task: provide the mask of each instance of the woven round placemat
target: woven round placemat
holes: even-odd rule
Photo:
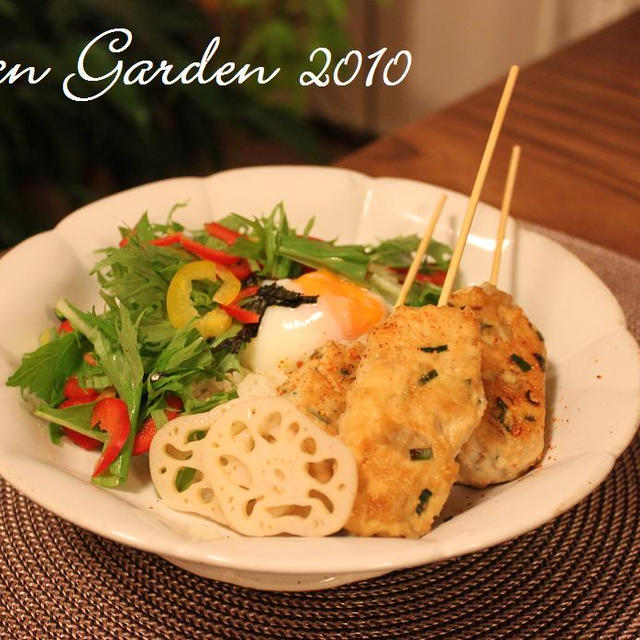
[[[116,544],[70,524],[38,506],[0,480],[0,638],[299,638],[303,639],[356,638],[640,638],[640,437],[636,438],[604,483],[579,505],[540,528],[514,540],[479,553],[322,592],[292,594],[259,592],[196,577],[157,557]],[[568,247],[595,270],[612,289],[625,310],[630,328],[637,339],[640,335],[640,264],[601,248],[554,233],[545,232]]]

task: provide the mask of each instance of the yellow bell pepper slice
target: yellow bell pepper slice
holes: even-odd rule
[[[216,337],[224,333],[232,325],[232,319],[226,312],[221,309],[214,309],[206,314],[194,324],[203,337],[208,338]]]
[[[233,320],[223,309],[213,309],[201,317],[191,301],[192,282],[196,280],[209,280],[215,282],[218,276],[222,281],[222,285],[214,296],[214,301],[224,305],[236,298],[241,286],[239,280],[225,268],[210,261],[202,260],[187,263],[176,272],[169,285],[167,292],[166,303],[169,320],[173,327],[179,329],[196,318],[195,326],[204,338],[216,337],[225,332],[230,326]]]
[[[223,283],[214,295],[213,300],[219,304],[231,304],[237,297],[241,289],[241,282],[230,270],[223,266],[217,264],[217,273]]]

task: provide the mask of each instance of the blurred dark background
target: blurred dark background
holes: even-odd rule
[[[53,225],[69,212],[90,201],[125,188],[166,177],[207,174],[220,169],[246,165],[289,163],[328,163],[372,139],[453,102],[501,77],[511,63],[527,64],[616,19],[640,5],[638,0],[342,0],[0,0],[0,57],[9,68],[15,64],[53,70],[39,85],[0,83],[0,250]],[[273,83],[220,87],[211,84],[124,86],[121,82],[95,102],[75,103],[63,95],[62,80],[76,70],[78,55],[94,37],[114,27],[127,27],[134,36],[128,51],[115,55],[107,52],[105,40],[93,49],[87,65],[96,75],[112,68],[118,58],[129,64],[144,59],[169,61],[177,70],[200,59],[209,39],[218,34],[223,41],[210,66],[213,70],[226,61],[282,69]],[[297,80],[301,71],[309,68],[308,54],[320,45],[331,50],[334,64],[352,46],[366,55],[388,46],[388,58],[401,49],[409,49],[414,61],[405,82],[386,88],[378,77],[371,87],[365,87],[362,73],[349,87],[302,88]]]
[[[337,53],[348,49],[346,26],[347,0],[184,0],[180,2],[134,2],[130,0],[0,0],[0,57],[9,67],[17,62],[40,71],[50,66],[53,70],[39,85],[31,86],[23,80],[0,86],[0,247],[9,246],[34,233],[53,226],[61,217],[86,202],[137,184],[177,175],[205,175],[218,169],[249,164],[326,163],[368,140],[367,134],[337,127],[305,114],[310,93],[299,86],[298,77],[314,47],[327,46]],[[113,27],[126,27],[133,32],[133,44],[117,57],[98,47],[89,62],[104,73],[119,59],[132,62],[143,59],[171,61],[177,70],[199,59],[212,36],[221,35],[221,46],[210,65],[214,69],[226,60],[265,66],[267,70],[282,67],[277,79],[262,87],[251,81],[242,86],[180,85],[117,86],[94,102],[76,103],[65,97],[61,89],[64,76],[76,70],[78,54],[93,37]]]

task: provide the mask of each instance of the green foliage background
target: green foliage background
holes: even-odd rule
[[[176,175],[203,174],[224,166],[220,142],[222,131],[233,128],[284,142],[315,161],[320,157],[317,142],[303,115],[304,96],[296,80],[313,48],[324,45],[337,52],[346,49],[345,22],[347,0],[143,0],[0,0],[0,57],[10,67],[17,62],[40,71],[50,66],[53,70],[40,84],[32,86],[23,81],[0,85],[0,246],[9,246],[31,234],[53,225],[59,216],[99,196],[146,181]],[[281,66],[280,75],[269,85],[256,87],[253,82],[242,88],[193,85],[165,87],[154,83],[145,87],[117,85],[98,101],[74,103],[61,92],[64,76],[75,71],[79,53],[93,37],[113,27],[126,27],[133,32],[133,44],[119,57],[96,49],[90,63],[103,73],[114,66],[116,59],[132,62],[142,59],[168,60],[178,69],[198,59],[212,36],[220,35],[223,43],[211,64],[214,68],[226,60],[264,65],[267,71]]]

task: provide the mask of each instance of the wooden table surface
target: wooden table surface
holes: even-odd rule
[[[499,207],[512,144],[522,144],[522,157],[511,210],[514,217],[534,222],[602,245],[640,259],[640,10],[621,21],[521,71],[482,196],[484,201]],[[495,84],[449,107],[434,113],[341,159],[337,165],[377,176],[395,176],[422,180],[466,193],[470,193],[504,81],[503,77]]]

